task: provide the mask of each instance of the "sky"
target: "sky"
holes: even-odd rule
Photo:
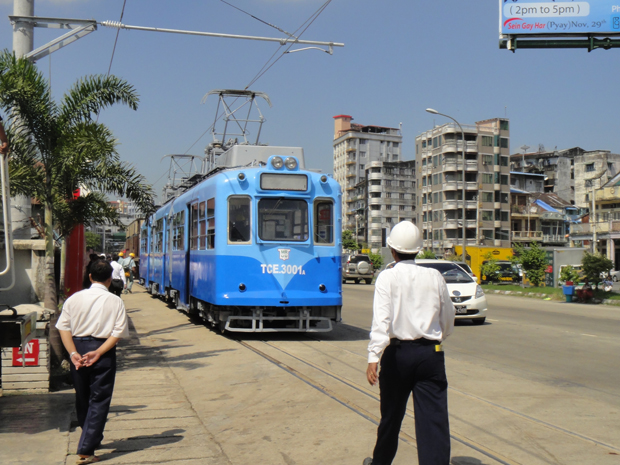
[[[333,0],[303,34],[300,39],[345,43],[345,48],[335,47],[333,55],[312,50],[285,55],[251,86],[252,90],[268,93],[274,107],[259,103],[266,120],[260,141],[275,145],[304,147],[307,167],[332,173],[334,115],[349,114],[357,124],[397,127],[402,123],[404,159],[414,159],[415,136],[449,120],[424,112],[430,107],[456,118],[462,125],[500,116],[510,118],[511,154],[528,144],[531,152],[542,144],[548,150],[579,146],[587,150],[609,150],[620,154],[618,77],[620,73],[619,50],[519,50],[515,53],[499,49],[499,4],[497,0],[383,0]],[[245,89],[273,54],[279,55],[286,49],[275,43],[120,30],[110,72],[133,84],[141,98],[137,112],[120,105],[104,110],[99,120],[110,127],[119,141],[118,151],[122,159],[135,165],[159,194],[168,177],[168,154],[202,154],[212,138],[208,130],[215,116],[215,98],[201,105],[202,97],[212,89]],[[122,23],[129,25],[283,38],[283,33],[218,0],[126,0]],[[108,73],[117,30],[100,26],[97,31],[38,61],[39,68],[50,81],[57,100],[82,76]],[[232,5],[292,34],[318,10],[326,0],[225,0]],[[35,16],[119,21],[125,0],[35,0]],[[13,14],[13,0],[0,0],[0,48],[12,49],[12,28],[8,16]],[[35,49],[61,34],[60,30],[35,28]]]

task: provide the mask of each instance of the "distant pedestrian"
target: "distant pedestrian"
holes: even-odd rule
[[[370,336],[367,378],[373,387],[379,380],[381,420],[378,428],[377,439],[372,458],[366,458],[363,465],[391,465],[397,451],[399,433],[409,397],[413,391],[415,426],[419,465],[448,465],[450,461],[450,440],[447,397],[447,382],[443,349],[440,343],[451,334],[454,325],[455,311],[444,279],[437,270],[415,265],[415,258],[422,245],[422,238],[419,230],[412,222],[401,222],[394,226],[387,240],[396,264],[393,268],[384,270],[377,278],[375,286],[372,327]],[[381,371],[377,374],[379,359],[381,363]]]
[[[95,456],[95,450],[100,446],[113,392],[116,370],[116,345],[120,339],[129,335],[126,312],[122,300],[108,291],[112,278],[112,266],[105,261],[97,261],[91,267],[90,276],[92,280],[91,288],[75,293],[66,300],[56,326],[66,349],[70,353],[71,373],[76,393],[76,407],[78,422],[82,430],[77,452],[79,456],[77,464],[85,464],[97,462],[99,458]]]
[[[131,252],[126,258],[123,252],[119,253],[119,258],[118,263],[124,268],[125,275],[127,281],[125,294],[126,292],[132,293],[132,288],[135,274],[136,270],[136,265],[134,259],[135,255]]]
[[[117,254],[114,254],[109,262],[113,268],[112,277],[112,281],[109,290],[116,295],[120,297],[126,285],[126,279],[124,271],[122,266],[118,262],[119,258]]]

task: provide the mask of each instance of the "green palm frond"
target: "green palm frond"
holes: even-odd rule
[[[133,87],[125,81],[115,76],[98,75],[82,78],[74,85],[64,97],[61,108],[60,120],[66,124],[73,125],[79,122],[91,121],[92,115],[97,115],[103,108],[108,107],[116,103],[122,103],[134,110],[138,108],[139,98]]]

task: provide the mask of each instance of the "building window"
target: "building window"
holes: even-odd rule
[[[482,183],[485,184],[493,184],[493,175],[489,173],[483,173],[482,176]]]
[[[500,159],[500,165],[503,166],[509,166],[509,157],[505,156],[501,156]]]
[[[493,155],[484,154],[482,157],[483,166],[484,165],[492,165],[493,163]]]
[[[482,136],[482,140],[481,142],[483,147],[492,147],[493,145],[493,140],[492,136]]]
[[[500,130],[509,130],[509,122],[507,121],[500,121]]]
[[[485,221],[493,221],[493,211],[490,211],[484,210],[480,213],[482,213],[482,220]]]
[[[364,139],[360,139],[359,142],[360,145],[364,145],[368,143],[368,140]]]
[[[508,185],[509,183],[509,176],[507,175],[501,175],[500,178],[500,184],[503,185]]]
[[[362,170],[363,172],[365,165],[361,164],[359,166],[361,172]]]
[[[509,139],[507,138],[500,138],[500,147],[503,148],[508,148],[509,146]]]
[[[399,156],[397,154],[393,154],[392,156],[392,160],[394,161],[398,161]]]
[[[585,165],[586,167],[586,172],[593,172],[595,170],[594,163],[590,163]]]
[[[366,158],[366,152],[359,152],[360,159],[361,158]]]
[[[491,192],[482,192],[482,202],[493,202],[494,198],[493,193]]]

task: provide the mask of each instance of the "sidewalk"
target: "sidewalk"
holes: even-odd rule
[[[108,464],[148,464],[164,462],[171,465],[178,464],[231,464],[205,427],[187,399],[182,388],[158,348],[139,338],[132,321],[130,307],[147,303],[150,298],[146,294],[134,295],[124,299],[130,315],[130,339],[122,341],[118,349],[118,370],[112,404],[101,449],[96,452]],[[73,389],[49,394],[0,397],[0,463],[4,465],[15,464],[74,464],[77,458],[76,451],[82,429],[76,427]]]

